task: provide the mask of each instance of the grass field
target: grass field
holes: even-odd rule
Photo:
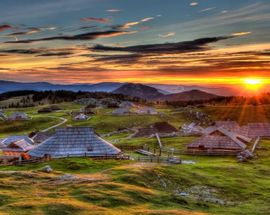
[[[182,214],[197,215],[201,214],[260,215],[269,214],[270,208],[269,204],[270,196],[270,140],[265,139],[261,142],[255,158],[245,163],[239,163],[235,157],[198,156],[179,155],[183,160],[192,160],[196,164],[167,165],[148,163],[140,163],[136,161],[137,154],[130,153],[134,160],[128,161],[99,161],[86,158],[70,158],[53,160],[46,163],[34,164],[22,166],[0,166],[0,214],[43,214],[47,215],[86,214]],[[68,103],[60,104],[64,111],[47,114],[37,114],[38,107],[22,109],[33,117],[31,121],[4,123],[0,122],[0,136],[5,136],[9,134],[27,133],[34,129],[43,129],[59,122],[58,119],[49,118],[48,116],[64,117],[68,119],[67,124],[78,126],[93,126],[98,133],[103,134],[122,128],[147,125],[154,122],[166,120],[178,127],[189,120],[181,113],[177,112],[172,108],[167,108],[158,109],[164,114],[155,116],[111,116],[111,109],[102,109],[88,121],[74,122],[68,113],[72,110],[79,110],[81,106]],[[251,121],[262,118],[262,108],[268,111],[269,107],[248,107],[247,112],[242,113],[239,107],[229,108],[230,112],[224,107],[209,106],[202,109],[213,118],[217,120],[228,119],[239,119],[240,112]],[[144,145],[154,148],[158,146],[155,138],[127,138],[132,133],[128,132],[105,137],[116,145]],[[197,138],[195,137],[169,137],[161,139],[165,147],[185,150],[185,145]],[[44,173],[40,171],[47,163],[54,169],[53,173]],[[64,174],[72,174],[65,179]],[[7,114],[15,111],[10,109]],[[268,120],[268,113],[264,118]],[[180,193],[187,193],[186,197]]]
[[[94,214],[214,214],[267,214],[270,209],[268,204],[270,196],[270,174],[269,167],[270,163],[269,150],[270,141],[264,140],[262,144],[263,148],[258,151],[258,157],[247,163],[238,163],[234,157],[221,158],[213,157],[189,157],[197,162],[193,165],[165,165],[143,164],[132,161],[94,161],[87,158],[74,158],[54,160],[48,163],[53,167],[55,173],[47,174],[38,171],[47,163],[17,167],[0,167],[0,211],[5,214],[89,214],[89,210]],[[61,175],[71,173],[77,179],[67,180],[62,180]],[[191,193],[191,189],[196,190],[189,196],[185,197],[178,195],[179,191]],[[198,194],[206,192],[211,189],[208,200]],[[227,205],[217,204],[212,201],[225,201]]]
[[[269,122],[270,120],[270,105],[260,105],[256,106],[252,105],[245,105],[243,106],[207,106],[203,108],[202,107],[203,113],[204,112],[210,115],[214,121],[219,120],[235,120],[241,124],[245,124],[251,122]]]

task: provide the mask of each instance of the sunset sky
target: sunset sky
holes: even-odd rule
[[[127,82],[181,84],[212,85],[236,85],[247,83],[246,78],[263,80],[264,85],[270,84],[270,0],[264,0],[129,0],[2,0],[0,4],[0,79],[27,82],[44,81],[60,83]]]

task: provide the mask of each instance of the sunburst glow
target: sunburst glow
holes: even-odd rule
[[[262,87],[263,83],[263,79],[257,78],[246,78],[245,80],[244,78],[244,83],[247,88],[251,90],[258,90]]]

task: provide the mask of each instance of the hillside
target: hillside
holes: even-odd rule
[[[180,93],[165,95],[159,98],[158,99],[158,100],[163,101],[171,101],[169,102],[178,101],[201,101],[213,99],[220,97],[218,96],[213,94],[207,93],[203,91],[197,90],[190,90],[192,91],[188,91]]]
[[[135,84],[129,83],[123,85],[117,89],[112,92],[116,94],[121,94],[128,95],[133,97],[137,97],[145,99],[155,99],[163,96],[164,94],[161,93],[155,88],[141,84]]]
[[[8,122],[0,121],[0,138],[13,134],[27,134],[34,130],[40,130],[59,123],[59,117],[66,118],[68,126],[92,126],[98,134],[120,148],[122,146],[128,148],[124,152],[132,157],[131,161],[117,160],[95,160],[87,158],[71,158],[55,159],[47,162],[17,166],[0,166],[0,181],[1,185],[0,204],[0,214],[90,214],[118,214],[166,214],[179,215],[188,214],[192,215],[213,214],[217,215],[254,214],[266,214],[270,207],[265,203],[269,198],[269,149],[269,140],[264,139],[260,142],[260,146],[256,152],[256,157],[246,163],[239,163],[235,157],[195,156],[182,154],[187,144],[199,137],[193,136],[183,137],[183,136],[160,138],[165,148],[175,148],[174,155],[186,161],[194,161],[194,164],[171,165],[158,163],[143,163],[137,160],[141,155],[135,154],[133,150],[127,150],[131,146],[139,146],[143,145],[149,147],[152,152],[157,146],[157,141],[155,137],[151,138],[140,137],[136,138],[128,138],[133,132],[130,128],[146,127],[150,125],[166,121],[174,126],[178,127],[189,120],[183,112],[186,108],[175,108],[171,106],[161,106],[156,108],[163,115],[133,115],[115,116],[111,114],[112,109],[108,108],[100,109],[88,121],[72,121],[71,111],[77,112],[83,107],[79,104],[67,103],[58,104],[62,111],[42,115],[37,112],[42,106],[17,109],[9,109],[4,112],[8,115],[17,110],[27,113],[32,117],[31,121]],[[241,116],[248,120],[257,121],[259,112],[262,117],[264,112],[270,113],[270,106],[251,106],[246,110],[239,106],[235,110],[228,107],[219,107],[215,106],[203,106],[204,111],[216,120],[227,118],[234,120]],[[53,169],[53,173],[45,173],[39,170],[49,164]],[[264,114],[268,121],[270,120],[270,115]],[[122,132],[116,132],[126,128],[130,129]],[[169,155],[164,152],[164,157]]]

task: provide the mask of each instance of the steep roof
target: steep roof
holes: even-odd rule
[[[256,137],[270,137],[270,123],[249,123],[247,126],[248,132],[248,136],[253,138]]]
[[[222,127],[228,130],[234,131],[240,128],[239,127],[239,126],[237,122],[235,121],[216,121],[215,124],[217,127]]]
[[[37,132],[32,138],[34,142],[34,143],[38,144],[36,143],[40,143],[44,141],[50,137],[51,136],[53,136],[48,132]]]
[[[113,155],[117,155],[122,152],[110,143],[101,138],[96,134],[94,132],[92,128],[86,127],[68,127],[66,128],[60,128],[56,130],[56,134],[42,143],[34,149],[29,152],[30,155],[36,157],[42,157],[45,155],[49,155],[54,158],[57,158],[71,156],[98,156]]]
[[[89,117],[86,115],[82,113],[80,113],[73,118],[75,120],[87,120]]]
[[[116,109],[111,113],[114,115],[118,115],[127,114],[132,112],[131,109],[131,107],[121,107]]]
[[[227,149],[240,150],[243,148],[240,146],[233,140],[227,136],[215,136],[205,135],[207,136],[203,136],[197,140],[193,142],[186,147],[191,148],[198,148],[203,146],[206,149],[222,149],[226,150]]]
[[[247,137],[254,138],[259,136],[262,137],[270,137],[270,123],[248,123],[247,125],[241,126],[238,125],[237,122],[233,121],[218,121],[215,123],[217,127],[222,127],[230,131],[232,131],[236,133],[245,137]]]
[[[27,136],[21,135],[13,135],[15,136],[10,136],[6,138],[1,141],[1,144],[4,144],[6,146],[13,142],[16,142],[20,140],[25,140],[27,143],[32,144],[34,143],[32,139]]]
[[[179,131],[173,126],[167,122],[157,122],[147,126],[149,127],[139,128],[132,136],[132,137],[136,137],[151,136],[156,134],[157,133],[161,135],[168,134],[173,134]]]
[[[14,142],[12,142],[6,146],[7,147],[2,150],[4,151],[11,151],[22,152],[26,152],[34,148],[34,146],[26,141],[25,139],[22,139]]]
[[[189,148],[194,148],[202,146],[207,149],[207,148],[216,149],[214,148],[223,149],[244,149],[248,146],[243,142],[249,142],[252,140],[251,139],[240,135],[234,132],[228,130],[222,127],[216,128],[218,127],[212,127],[208,129],[210,131],[204,136],[203,136],[197,140],[187,146]],[[221,135],[217,135],[218,132]]]
[[[141,106],[139,107],[138,107],[136,112],[138,113],[149,114],[157,114],[157,112],[155,108],[146,106]]]
[[[129,101],[124,101],[120,103],[119,107],[123,108],[128,107],[133,107],[137,106],[133,103]]]
[[[152,128],[157,129],[155,130],[159,133],[168,133],[177,132],[178,130],[173,126],[167,122],[157,122],[149,126]]]

